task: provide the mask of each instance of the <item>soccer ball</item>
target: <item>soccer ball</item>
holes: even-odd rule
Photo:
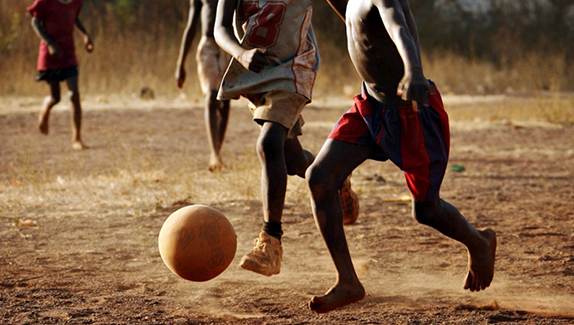
[[[172,272],[184,279],[192,281],[208,281],[221,274],[229,265],[235,256],[237,245],[237,238],[233,227],[228,219],[219,211],[212,207],[204,205],[190,205],[173,212],[165,221],[160,231],[158,241],[159,250],[163,261]]]

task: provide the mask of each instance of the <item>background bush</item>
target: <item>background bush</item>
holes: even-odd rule
[[[418,23],[426,75],[437,82],[443,92],[488,94],[509,92],[574,91],[574,6],[572,0],[537,1],[520,0],[474,1],[481,4],[483,11],[473,11],[461,0],[410,0]],[[151,87],[158,96],[177,96],[180,92],[175,85],[174,74],[180,39],[187,18],[188,0],[85,0],[81,18],[94,39],[96,51],[89,55],[79,47],[81,39],[77,39],[81,89],[85,95],[111,94],[130,95],[145,86]],[[47,90],[34,81],[39,40],[32,30],[26,8],[33,0],[0,0],[0,96],[43,96]],[[315,4],[314,25],[319,44],[322,62],[315,93],[321,96],[344,93],[348,95],[357,91],[360,82],[348,58],[343,24],[324,1],[317,0]],[[189,56],[187,68],[190,76],[184,92],[190,97],[201,98],[199,87],[194,77],[195,69],[194,56]]]

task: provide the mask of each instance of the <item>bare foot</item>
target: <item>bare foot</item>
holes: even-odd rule
[[[38,128],[41,133],[45,135],[48,135],[49,133],[49,116],[47,111],[44,110],[40,112],[38,120]]]
[[[471,291],[478,291],[486,289],[492,281],[494,273],[495,256],[497,243],[495,232],[490,229],[479,231],[485,242],[484,246],[474,252],[469,252],[469,271],[465,282],[464,289],[468,289]]]
[[[83,144],[80,140],[76,140],[72,142],[72,148],[75,150],[83,150],[88,148],[87,146]]]
[[[344,285],[338,284],[331,288],[324,296],[314,296],[309,302],[309,308],[318,313],[325,313],[336,309],[356,302],[364,298],[365,294],[364,288],[358,280],[350,285]]]
[[[216,155],[211,155],[208,169],[211,172],[221,171],[222,170],[224,166],[222,162],[220,157]]]

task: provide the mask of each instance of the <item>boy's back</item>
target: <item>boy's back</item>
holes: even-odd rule
[[[75,51],[73,34],[76,20],[82,7],[82,0],[75,0],[68,3],[63,3],[57,0],[36,0],[33,5],[26,9],[35,17],[41,21],[46,32],[51,38],[60,48],[62,53],[62,57],[49,55],[48,44],[44,41],[40,42],[40,47],[38,65],[38,70],[57,69],[64,68],[77,65],[77,61]]]

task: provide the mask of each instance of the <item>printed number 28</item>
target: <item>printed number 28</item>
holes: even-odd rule
[[[256,10],[260,13],[254,18],[256,19],[255,24],[247,38],[247,43],[252,46],[259,47],[268,48],[275,45],[280,30],[280,26],[284,18],[286,7],[285,3],[281,2],[267,2],[259,11],[257,2],[242,2],[246,6],[242,8],[248,12],[254,10]]]

